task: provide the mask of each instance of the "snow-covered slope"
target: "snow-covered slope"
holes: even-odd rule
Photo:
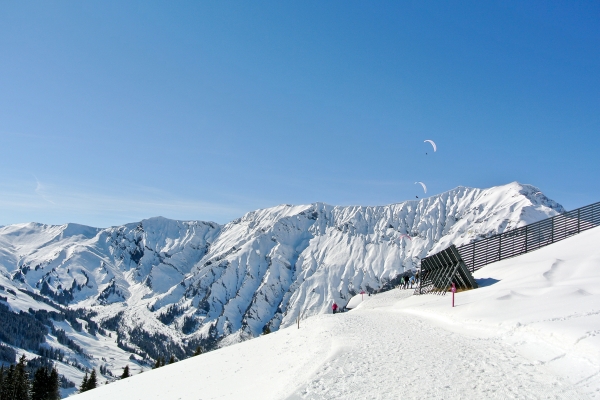
[[[110,330],[117,330],[120,348],[139,354],[149,362],[159,356],[186,357],[197,345],[212,348],[259,335],[267,325],[271,331],[293,324],[296,318],[326,313],[333,301],[343,304],[362,289],[372,293],[391,286],[398,275],[417,266],[420,259],[453,243],[458,245],[564,212],[561,206],[542,195],[536,187],[512,183],[488,189],[458,188],[429,198],[384,206],[332,206],[321,203],[299,206],[284,205],[252,212],[225,225],[194,221],[186,222],[155,218],[132,224],[104,229],[92,228],[74,224],[55,226],[36,224],[13,225],[0,228],[0,272],[16,286],[44,295],[72,308],[87,308],[95,313],[94,319]]]
[[[158,356],[156,350],[150,354],[134,345],[127,345],[120,329],[128,335],[137,325],[127,325],[107,319],[130,307],[136,307],[144,296],[149,297],[165,292],[182,281],[194,264],[206,254],[209,244],[219,232],[220,226],[214,223],[174,221],[159,217],[124,226],[102,229],[73,224],[54,226],[32,223],[0,227],[0,304],[7,304],[13,312],[33,310],[45,310],[61,313],[60,305],[76,309],[88,308],[80,314],[99,321],[108,321],[100,332],[86,329],[87,321],[79,320],[83,327],[55,317],[48,323],[45,342],[40,346],[62,351],[64,359],[56,363],[61,374],[79,385],[86,368],[106,368],[108,372],[100,375],[100,382],[112,378],[110,370],[117,376],[128,363],[133,372],[149,367],[150,359]],[[52,327],[63,330],[73,343],[70,348],[64,343],[59,343],[57,335],[51,332]],[[40,353],[34,348],[19,348],[14,346],[17,351],[31,359]],[[168,336],[158,350],[162,354],[170,354],[172,345]],[[45,296],[50,302],[41,301],[35,294]],[[184,352],[174,343],[180,359]]]
[[[38,295],[18,288],[12,281],[0,274],[0,328],[2,341],[16,351],[16,359],[23,355],[30,361],[42,355],[51,359],[58,371],[72,386],[63,386],[61,390],[63,397],[76,392],[77,388],[87,370],[95,367],[98,372],[101,367],[103,372],[99,376],[99,382],[103,383],[114,379],[125,365],[129,365],[132,371],[139,372],[146,366],[142,359],[118,347],[116,332],[111,332],[91,326],[89,315],[72,312],[69,316],[65,315],[65,308]],[[41,334],[41,340],[31,341],[28,345],[22,341],[23,336],[33,337]],[[0,359],[0,364],[7,364],[15,360]],[[19,320],[26,323],[17,329]],[[8,313],[3,310],[8,305]],[[42,313],[47,313],[47,321]]]
[[[335,315],[328,314],[315,316],[302,321],[299,329],[293,326],[256,339],[218,350],[96,389],[78,396],[82,400],[113,398],[142,399],[332,399],[364,398],[368,399],[517,398],[583,399],[600,397],[600,249],[600,228],[595,228],[534,252],[487,266],[475,273],[480,289],[456,294],[456,307],[452,308],[450,296],[414,295],[412,290],[394,290],[368,297],[353,311]]]

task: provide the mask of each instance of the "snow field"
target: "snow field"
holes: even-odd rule
[[[336,329],[343,329],[336,341],[339,349],[335,356],[325,361],[311,380],[296,391],[289,399],[346,399],[350,398],[381,399],[500,398],[572,398],[580,395],[574,388],[562,379],[532,366],[526,359],[504,344],[494,341],[469,338],[431,325],[426,322],[407,315],[394,314],[381,310],[364,310],[356,315],[352,312],[342,318]]]
[[[600,309],[600,250],[596,245],[600,239],[600,229],[594,229],[535,252],[487,266],[474,274],[483,287],[456,295],[456,307],[452,309],[450,296],[412,296],[412,290],[394,290],[367,298],[353,311],[335,315],[320,315],[303,320],[299,330],[294,325],[265,336],[211,352],[96,389],[78,396],[83,400],[112,398],[143,399],[337,399],[360,398],[373,399],[506,398],[583,399],[600,397],[600,336],[598,332]]]

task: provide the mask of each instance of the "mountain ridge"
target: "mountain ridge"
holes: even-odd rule
[[[70,308],[91,310],[97,322],[114,332],[121,349],[138,354],[149,363],[159,355],[175,352],[178,358],[188,355],[193,347],[200,345],[208,349],[226,345],[260,335],[266,327],[271,331],[293,324],[296,319],[328,312],[332,301],[343,304],[361,290],[376,292],[391,286],[401,273],[417,268],[420,259],[451,244],[459,245],[564,212],[560,205],[544,196],[535,186],[514,183],[486,189],[459,187],[431,197],[380,206],[335,206],[320,202],[304,205],[283,205],[252,211],[224,225],[212,222],[171,220],[160,216],[109,228],[95,228],[77,224],[49,225],[35,223],[11,225],[0,228],[0,273],[16,287],[42,295]],[[149,343],[152,336],[162,343]]]

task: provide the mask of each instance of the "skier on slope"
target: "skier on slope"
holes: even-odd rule
[[[334,302],[332,306],[333,315],[334,314],[337,312],[338,306],[335,302]]]

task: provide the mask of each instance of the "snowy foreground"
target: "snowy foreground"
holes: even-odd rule
[[[475,274],[482,287],[476,290],[456,294],[456,308],[450,308],[451,296],[413,296],[411,291],[394,290],[367,298],[354,310],[343,314],[314,316],[302,321],[299,329],[293,326],[262,337],[231,346],[110,384],[80,395],[77,399],[321,399],[474,398],[600,398],[600,263],[600,228],[591,230],[535,252],[487,266]]]

